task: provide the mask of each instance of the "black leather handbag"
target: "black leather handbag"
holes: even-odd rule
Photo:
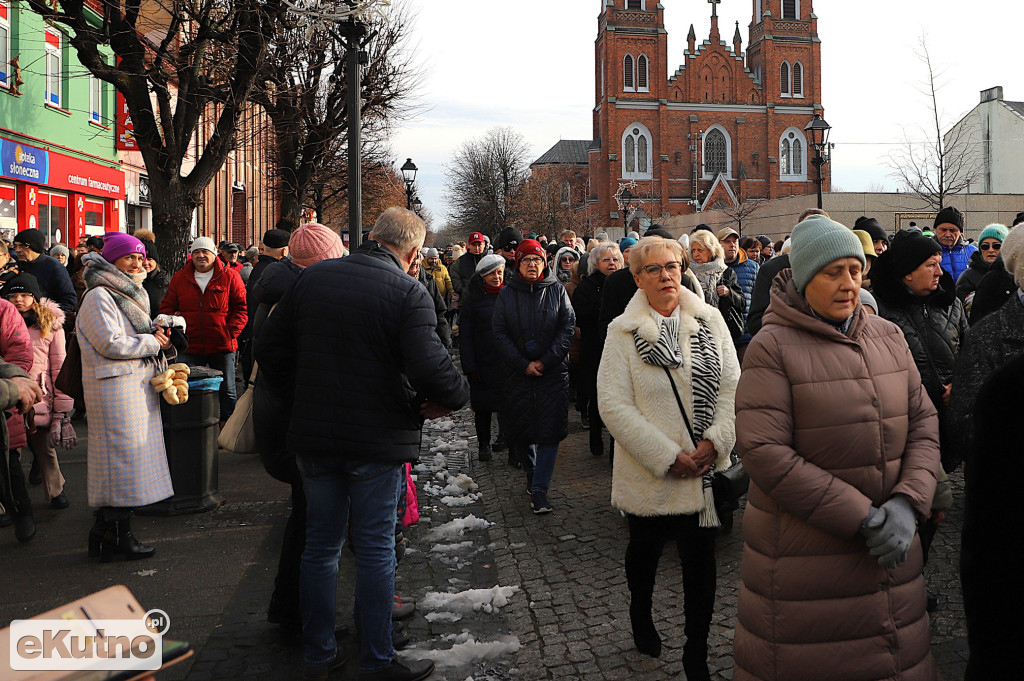
[[[712,492],[716,511],[719,515],[739,509],[741,497],[747,493],[749,486],[749,477],[734,449],[730,455],[733,465],[724,471],[716,471],[712,477]],[[672,387],[674,395],[692,442],[696,445],[697,440],[675,384],[668,367],[662,367],[666,374]]]

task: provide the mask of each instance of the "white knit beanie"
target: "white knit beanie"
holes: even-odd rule
[[[1000,253],[1007,271],[1012,274],[1018,287],[1024,289],[1024,230],[1019,226],[1011,229],[1002,244]]]

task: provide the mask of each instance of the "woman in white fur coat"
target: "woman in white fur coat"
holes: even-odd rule
[[[675,539],[682,563],[685,619],[684,670],[689,681],[711,678],[707,666],[708,638],[716,588],[715,541],[718,520],[711,497],[710,475],[729,466],[734,442],[734,399],[740,371],[730,333],[719,311],[680,284],[685,258],[679,242],[653,237],[642,239],[631,251],[630,267],[639,288],[624,312],[610,324],[598,374],[598,397],[601,416],[615,440],[611,504],[626,513],[631,538],[624,559],[631,597],[630,616],[635,645],[642,652],[658,658],[662,643],[652,618],[652,598],[657,567],[664,542]],[[684,408],[689,427],[679,409]]]

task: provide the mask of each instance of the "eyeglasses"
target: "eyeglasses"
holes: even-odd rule
[[[664,269],[666,271],[672,276],[681,272],[682,264],[680,261],[672,261],[664,265],[656,264],[646,265],[641,268],[647,275],[654,277],[659,277]]]
[[[986,251],[990,249],[997,251],[1001,249],[1001,242],[996,242],[992,243],[988,243],[980,244],[979,248],[983,251]]]
[[[518,245],[518,243],[517,242],[513,242],[501,248],[501,250],[508,252],[515,251]]]
[[[521,262],[530,265],[543,265],[545,261],[541,258],[537,257],[527,257],[523,258]]]
[[[601,262],[606,263],[617,263],[619,262],[618,258],[610,257],[606,257],[608,258],[603,258],[602,257]]]

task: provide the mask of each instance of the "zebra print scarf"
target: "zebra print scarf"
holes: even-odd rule
[[[722,364],[710,328],[705,320],[697,317],[698,331],[690,336],[691,364],[691,378],[693,410],[692,429],[686,416],[681,399],[676,391],[679,407],[695,445],[713,423],[722,376]],[[648,364],[665,367],[668,378],[672,382],[670,368],[682,368],[683,360],[678,341],[678,318],[662,318],[661,333],[657,344],[653,347],[633,330],[634,341],[642,360]],[[714,463],[702,477],[702,489],[705,503],[699,518],[701,527],[717,527],[721,524],[715,509],[712,487],[715,468]],[[666,335],[669,328],[675,329],[671,336],[674,343],[667,342]],[[676,324],[666,324],[670,320]],[[674,381],[672,387],[676,392]]]

